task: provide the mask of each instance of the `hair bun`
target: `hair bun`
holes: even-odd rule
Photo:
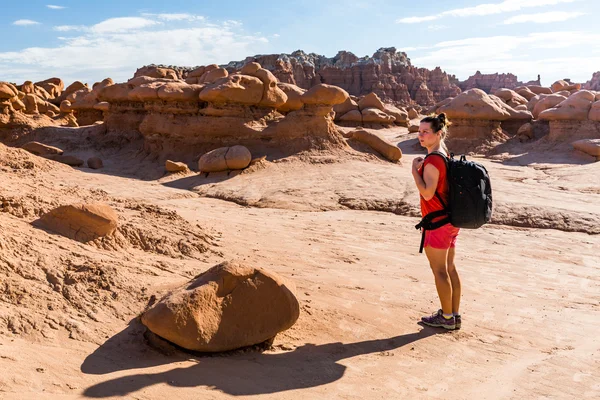
[[[445,126],[446,124],[447,118],[445,113],[442,113],[438,115],[437,118],[440,122],[442,126]]]

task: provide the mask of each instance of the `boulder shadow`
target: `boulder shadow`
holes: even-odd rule
[[[144,328],[139,322],[132,322],[128,328],[111,338],[85,359],[81,367],[82,373],[99,375],[120,371],[153,367],[187,360],[196,363],[192,366],[155,373],[139,373],[108,380],[89,387],[84,392],[84,396],[94,398],[104,398],[116,396],[126,396],[137,391],[157,384],[164,383],[174,387],[199,387],[204,386],[234,396],[243,396],[278,393],[292,390],[322,386],[337,381],[344,376],[347,367],[337,362],[356,356],[391,351],[442,332],[428,327],[416,332],[385,339],[378,339],[353,343],[305,344],[292,351],[281,353],[235,352],[218,355],[193,355],[179,351],[171,355],[162,354],[149,347],[142,339]]]

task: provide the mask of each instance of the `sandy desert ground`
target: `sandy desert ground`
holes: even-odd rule
[[[600,164],[565,145],[540,141],[529,144],[509,143],[499,146],[492,156],[475,158],[487,167],[492,178],[495,206],[494,224],[460,234],[457,263],[463,283],[463,329],[446,333],[416,324],[420,317],[439,308],[432,277],[425,256],[418,254],[418,196],[410,174],[410,163],[417,154],[414,137],[404,127],[379,131],[405,151],[401,164],[350,149],[339,153],[306,153],[284,159],[264,161],[239,174],[165,174],[161,164],[140,157],[135,146],[103,151],[104,170],[75,169],[0,145],[0,303],[0,399],[126,398],[131,399],[220,399],[225,398],[308,399],[600,399]],[[262,352],[255,349],[212,357],[149,346],[137,317],[149,302],[223,260],[238,259],[270,269],[296,282],[302,315],[294,327],[276,337],[272,349]],[[102,201],[118,211],[121,225],[117,238],[84,245],[32,226],[39,214],[56,206],[78,201]],[[84,158],[98,152],[91,148],[73,148],[71,153]],[[49,142],[69,150],[68,135]]]

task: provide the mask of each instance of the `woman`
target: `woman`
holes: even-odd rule
[[[459,229],[448,223],[437,229],[425,231],[424,249],[435,278],[435,283],[442,308],[431,316],[421,318],[424,324],[435,327],[441,327],[451,330],[461,328],[461,318],[459,311],[461,288],[460,280],[455,265],[455,247]],[[424,159],[418,156],[413,162],[412,171],[414,179],[420,194],[421,211],[423,216],[434,211],[443,210],[448,201],[448,195],[449,191],[446,176],[446,163],[443,157],[439,155],[433,155]],[[427,117],[421,120],[418,136],[421,146],[425,147],[429,154],[436,152],[442,153],[448,156],[448,151],[444,141],[449,123],[444,112],[436,117]]]

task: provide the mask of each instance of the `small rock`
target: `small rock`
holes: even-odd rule
[[[89,168],[94,169],[98,169],[103,168],[103,162],[100,158],[96,157],[92,157],[87,160],[87,164]]]
[[[167,172],[183,172],[190,171],[188,167],[185,163],[172,161],[168,159],[165,163],[165,168]]]

